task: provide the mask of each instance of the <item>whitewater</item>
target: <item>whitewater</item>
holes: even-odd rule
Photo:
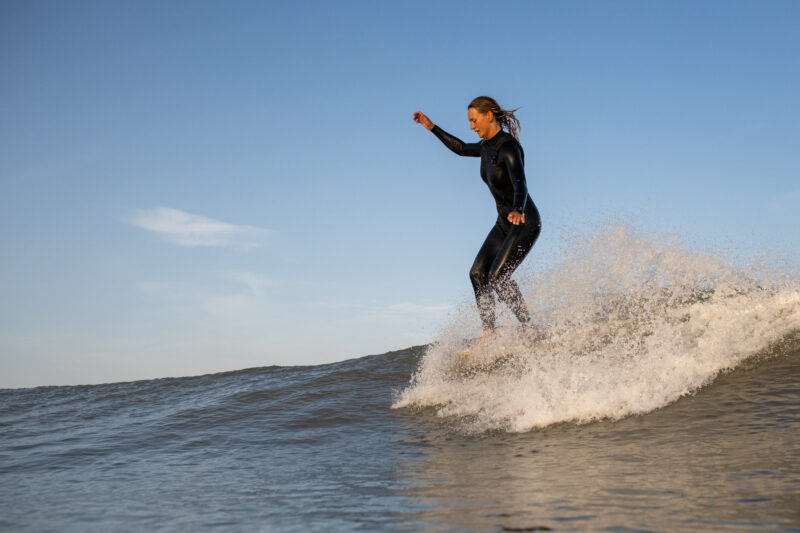
[[[721,372],[734,369],[749,358],[796,350],[800,345],[800,287],[796,279],[764,265],[736,266],[716,253],[689,251],[676,235],[640,235],[628,225],[608,221],[586,234],[575,234],[564,243],[564,260],[522,285],[530,287],[526,299],[533,304],[534,334],[507,325],[471,363],[475,370],[464,377],[462,352],[479,332],[470,328],[469,313],[461,313],[432,346],[394,407],[435,406],[441,416],[460,417],[468,421],[470,431],[480,432],[495,429],[519,432],[560,422],[584,423],[605,418],[616,419],[661,408],[711,382]],[[487,368],[506,354],[515,355],[500,368]]]
[[[676,236],[643,233],[624,223],[608,222],[564,240],[559,255],[545,269],[522,271],[519,281],[537,326],[522,330],[505,313],[498,334],[484,350],[458,355],[480,334],[475,305],[464,303],[429,345],[314,367],[266,367],[202,376],[97,385],[0,390],[0,530],[7,531],[767,531],[800,531],[800,283],[792,270],[688,245]]]

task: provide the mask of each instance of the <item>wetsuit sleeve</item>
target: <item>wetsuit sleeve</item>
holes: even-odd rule
[[[505,167],[513,188],[513,210],[523,213],[526,206],[528,195],[522,155],[519,145],[515,142],[507,142],[502,146],[498,155],[498,162]]]
[[[481,154],[481,143],[465,143],[459,139],[451,135],[435,125],[434,126],[431,131],[440,139],[445,146],[458,155],[463,156],[479,157]]]

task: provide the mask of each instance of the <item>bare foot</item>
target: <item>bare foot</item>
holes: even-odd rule
[[[496,335],[494,331],[490,330],[484,330],[481,339],[478,340],[473,347],[473,349],[484,349],[488,348],[489,343]]]
[[[457,355],[466,356],[472,353],[486,350],[491,339],[493,339],[495,335],[495,332],[490,330],[484,330],[482,336],[473,343],[466,349],[458,353]]]

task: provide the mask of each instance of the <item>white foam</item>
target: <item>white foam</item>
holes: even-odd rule
[[[586,422],[606,418],[615,419],[660,408],[712,381],[721,372],[735,367],[751,356],[779,353],[781,344],[796,342],[800,331],[800,282],[782,272],[736,266],[714,253],[689,251],[677,238],[666,235],[645,236],[620,223],[607,222],[587,234],[579,234],[564,242],[562,263],[523,281],[523,290],[543,339],[533,343],[514,326],[501,328],[486,353],[469,355],[470,360],[458,355],[467,339],[476,335],[474,306],[458,314],[425,354],[408,387],[400,393],[393,407],[434,407],[440,416],[453,417],[471,432],[498,429],[517,432],[565,421]],[[513,352],[511,360],[501,357]]]

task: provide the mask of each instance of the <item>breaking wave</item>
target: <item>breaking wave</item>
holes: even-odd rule
[[[468,432],[499,430],[520,432],[561,422],[584,423],[645,413],[666,406],[712,382],[716,376],[754,357],[773,357],[789,353],[800,345],[800,285],[797,276],[765,265],[737,265],[719,253],[691,251],[676,235],[644,235],[620,222],[609,222],[565,240],[558,264],[536,275],[523,276],[521,284],[537,330],[525,332],[512,325],[502,327],[486,349],[465,356],[459,354],[477,334],[474,306],[457,314],[424,354],[407,387],[398,393],[393,408],[433,408],[441,417],[452,417]]]

